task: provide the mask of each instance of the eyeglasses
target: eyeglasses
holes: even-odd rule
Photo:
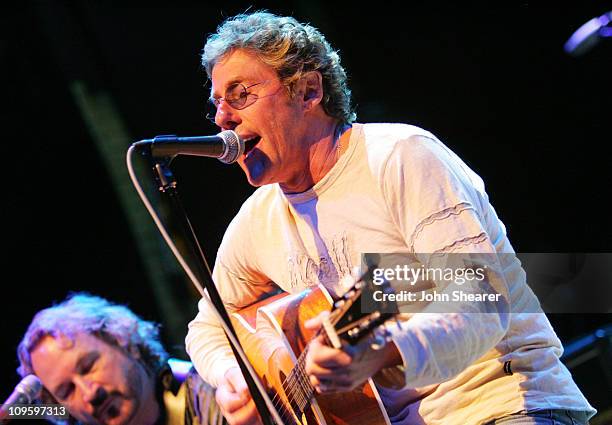
[[[209,110],[205,117],[214,123],[217,109],[223,100],[225,102],[233,108],[237,110],[241,110],[246,108],[254,103],[258,100],[259,96],[248,91],[250,88],[258,85],[267,83],[268,80],[246,86],[241,83],[233,83],[227,88],[223,97],[209,99]]]

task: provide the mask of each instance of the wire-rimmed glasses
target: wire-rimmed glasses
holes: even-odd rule
[[[269,82],[267,80],[246,86],[241,83],[234,83],[228,86],[223,97],[219,97],[217,98],[213,97],[209,99],[209,109],[206,115],[206,118],[214,123],[217,110],[222,101],[226,102],[228,105],[237,110],[244,109],[256,102],[259,97],[257,94],[249,92],[249,88]]]

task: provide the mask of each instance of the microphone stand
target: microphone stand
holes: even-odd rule
[[[184,238],[184,246],[176,246],[178,250],[202,288],[206,289],[211,301],[225,325],[224,328],[226,332],[231,332],[234,340],[239,344],[238,338],[222,300],[212,278],[211,270],[202,250],[180,198],[175,177],[169,167],[172,157],[165,157],[157,158],[152,155],[150,144],[141,149],[137,149],[139,153],[144,156],[150,165],[159,190],[164,196],[160,197],[161,206],[166,208],[169,212],[165,218],[165,227],[171,240],[175,241],[180,237]],[[243,348],[236,347],[228,335],[228,340],[250,391],[253,400],[262,420],[264,425],[274,425],[273,416],[280,425],[280,418],[277,411],[270,411],[274,407],[267,394],[262,394],[255,380],[259,378],[251,371],[252,367],[247,366],[240,353],[244,354]]]

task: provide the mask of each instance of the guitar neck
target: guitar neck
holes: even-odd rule
[[[301,353],[295,365],[288,376],[282,383],[283,387],[291,402],[296,404],[302,412],[310,404],[315,392],[315,388],[311,385],[310,380],[305,371],[306,356],[308,352],[309,346],[307,345]],[[355,288],[345,294],[345,298],[342,302],[338,302],[334,305],[337,309],[334,315],[324,320],[323,325],[316,334],[315,338],[322,336],[326,344],[330,346],[336,346],[336,344],[332,344],[332,339],[330,333],[330,329],[334,334],[337,341],[337,335],[335,329],[339,321],[354,303]],[[361,286],[358,291],[361,292]]]
[[[291,404],[299,408],[300,411],[305,411],[313,398],[315,391],[314,387],[310,383],[309,378],[305,371],[305,365],[308,348],[307,346],[299,357],[294,367],[286,378],[282,383],[283,388]]]
[[[310,403],[316,390],[312,385],[305,369],[306,358],[309,348],[308,344],[301,353],[294,367],[282,384],[286,394],[293,398],[292,402],[294,401],[302,412]],[[322,335],[326,344],[331,345],[329,336],[322,327],[315,336],[315,338]]]

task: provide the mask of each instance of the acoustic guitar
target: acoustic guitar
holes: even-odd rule
[[[294,294],[283,293],[272,296],[247,307],[231,315],[231,319],[247,356],[265,387],[284,424],[319,425],[367,425],[390,424],[389,420],[375,386],[371,379],[352,391],[340,393],[318,394],[311,385],[304,369],[308,342],[317,335],[303,326],[304,322],[324,311],[331,311],[329,318],[320,331],[332,347],[341,344],[354,344],[367,337],[395,314],[378,312],[363,315],[359,301],[364,289],[364,283],[361,279],[336,303],[322,285]]]

